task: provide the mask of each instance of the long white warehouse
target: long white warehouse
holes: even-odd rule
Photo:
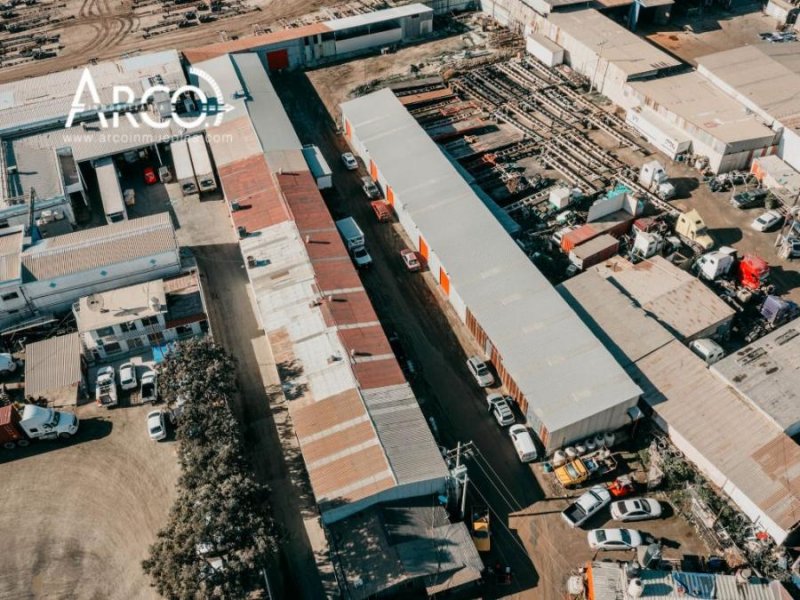
[[[392,203],[401,223],[423,257],[456,312],[489,356],[503,381],[549,452],[598,432],[616,429],[630,422],[628,410],[635,405],[642,392],[515,243],[466,182],[388,88],[342,104],[344,130],[351,145],[369,167],[372,178],[381,186],[388,201]]]

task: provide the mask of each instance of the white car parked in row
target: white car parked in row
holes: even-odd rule
[[[637,547],[643,545],[643,539],[641,533],[635,530],[609,528],[611,529],[597,529],[589,531],[587,537],[590,548],[594,550],[629,550]]]
[[[157,377],[156,372],[152,370],[148,370],[141,376],[141,401],[154,403],[158,400],[157,383]]]
[[[120,367],[119,374],[120,386],[122,390],[131,390],[137,387],[136,369],[132,363],[128,362],[121,365]]]
[[[783,220],[783,216],[778,210],[769,210],[753,220],[750,226],[753,229],[760,232],[765,232],[770,230],[780,224]]]
[[[358,170],[358,164],[356,159],[354,155],[350,152],[346,152],[341,155],[341,159],[343,163],[348,170]]]
[[[163,412],[159,410],[148,413],[147,418],[147,427],[149,436],[152,440],[157,441],[163,440],[167,434],[165,421]]]
[[[632,521],[661,518],[662,513],[662,507],[659,501],[653,499],[643,498],[636,498],[617,501],[611,504],[610,510],[612,518],[619,521]]]
[[[492,393],[487,396],[487,401],[488,409],[492,414],[500,426],[506,426],[515,423],[515,417],[511,407],[512,399],[508,396],[504,396],[498,393]]]
[[[470,356],[467,361],[467,367],[471,373],[480,387],[488,387],[494,384],[494,378],[485,362],[476,356]]]
[[[524,425],[513,425],[509,430],[509,435],[514,445],[521,463],[530,462],[536,460],[537,456],[536,448],[531,435]]]

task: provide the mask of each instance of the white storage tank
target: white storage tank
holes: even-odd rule
[[[527,52],[546,65],[551,68],[564,63],[564,49],[559,46],[544,36],[535,32],[530,32],[526,39],[526,48]]]

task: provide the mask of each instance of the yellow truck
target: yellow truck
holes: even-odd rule
[[[590,479],[610,473],[616,470],[617,465],[616,460],[608,449],[604,449],[582,457],[578,457],[555,469],[555,475],[558,481],[565,487],[573,487],[578,486]]]
[[[471,510],[471,535],[476,548],[480,552],[489,552],[491,547],[490,514],[488,507],[476,506]]]

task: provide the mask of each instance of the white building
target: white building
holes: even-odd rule
[[[631,106],[631,98],[624,93],[629,82],[645,80],[666,74],[681,66],[682,63],[594,9],[585,9],[566,12],[553,12],[546,16],[534,14],[525,32],[539,33],[564,49],[564,60],[576,71],[588,78],[593,88],[598,90],[616,104],[626,108]]]
[[[691,150],[693,154],[708,157],[709,167],[715,174],[737,169],[748,169],[753,159],[771,153],[778,143],[778,134],[767,126],[763,119],[754,114],[743,105],[726,94],[699,73],[691,72],[647,81],[631,82],[625,90],[626,106],[635,110],[651,111],[672,128],[676,128],[685,133],[691,141]],[[645,136],[649,137],[646,129],[628,117],[628,122],[637,127]],[[676,137],[666,130],[663,137],[673,139]]]
[[[758,43],[698,58],[698,72],[752,112],[775,131],[781,134],[777,154],[796,170],[800,170],[800,75],[800,56],[794,43]]]
[[[74,302],[83,296],[153,279],[177,274],[181,268],[181,258],[177,239],[168,213],[161,214],[90,229],[42,240],[23,249],[24,237],[20,226],[0,232],[0,263],[3,274],[0,286],[0,326],[6,327],[33,319],[46,319],[69,310]]]
[[[193,269],[169,279],[156,279],[83,297],[72,306],[84,353],[93,361],[115,360],[129,354],[139,352],[144,348],[154,347],[207,333],[209,328],[204,299],[197,271]]]
[[[415,247],[425,259],[442,292],[495,366],[501,378],[549,452],[594,434],[622,427],[630,422],[629,409],[635,406],[641,391],[524,254],[442,152],[389,89],[384,90],[341,104],[345,134],[353,150],[361,156]]]

